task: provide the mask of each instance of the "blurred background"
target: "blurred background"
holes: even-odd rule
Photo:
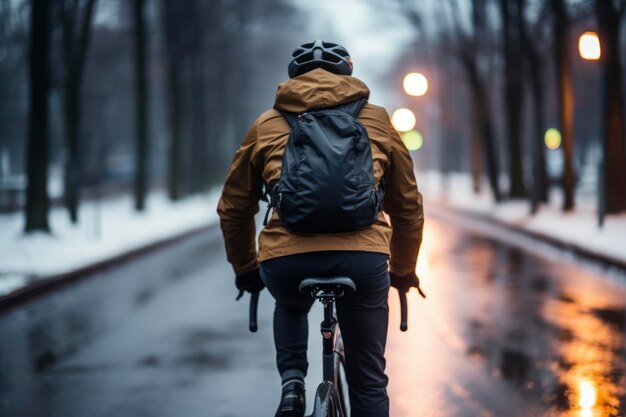
[[[473,190],[492,194],[494,200],[528,199],[533,211],[549,200],[551,187],[561,190],[562,208],[567,211],[575,208],[577,192],[595,196],[598,211],[615,214],[626,209],[626,158],[622,71],[624,1],[515,0],[377,1],[310,2],[274,0],[266,2],[226,1],[35,1],[3,0],[0,4],[1,31],[0,75],[0,211],[26,210],[26,230],[47,230],[47,207],[65,205],[73,223],[78,222],[81,200],[134,191],[135,207],[142,211],[148,190],[164,189],[173,201],[206,190],[221,181],[237,145],[256,116],[272,105],[277,83],[284,81],[291,51],[299,44],[318,37],[344,44],[353,55],[356,75],[372,88],[371,100],[387,107],[390,113],[400,107],[408,109],[409,126],[395,126],[408,132],[417,170],[470,174]],[[412,78],[414,92],[402,90],[404,77],[411,72],[422,78]]]
[[[411,293],[410,330],[405,336],[397,332],[397,296],[392,291],[388,359],[393,413],[397,416],[597,417],[626,415],[626,134],[625,121],[626,0],[0,0],[0,333],[0,416],[272,415],[280,387],[274,368],[269,294],[263,293],[258,338],[247,334],[246,304],[234,302],[233,274],[225,259],[215,211],[227,169],[250,124],[272,104],[278,84],[286,80],[290,55],[299,44],[319,39],[342,44],[352,54],[355,75],[371,88],[370,102],[384,106],[413,158],[417,180],[425,201],[426,229],[417,269],[429,298],[424,302]],[[321,375],[319,358],[314,360],[309,378],[309,397]],[[320,336],[311,325],[311,344]],[[259,391],[258,380],[270,381]]]

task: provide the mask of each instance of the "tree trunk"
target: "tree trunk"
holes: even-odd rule
[[[196,0],[193,4],[194,15],[192,23],[193,27],[192,47],[190,53],[191,77],[192,131],[192,153],[191,157],[192,169],[191,187],[193,192],[205,191],[208,187],[208,172],[207,121],[207,103],[206,70],[204,49],[205,47],[203,27],[205,23],[205,16],[202,3]]]
[[[31,6],[31,35],[29,53],[29,70],[30,78],[27,165],[28,180],[27,191],[25,232],[43,231],[49,232],[48,214],[49,204],[49,199],[47,191],[47,182],[49,151],[49,133],[48,100],[50,81],[50,4],[46,1],[33,0]]]
[[[497,202],[502,201],[502,196],[499,185],[499,166],[497,152],[495,146],[495,142],[492,123],[489,114],[489,110],[484,103],[480,109],[481,119],[481,123],[483,135],[485,158],[487,160],[488,180],[493,193],[494,199]],[[486,95],[483,88],[482,96]]]
[[[181,169],[180,165],[181,151],[181,123],[180,74],[178,70],[178,65],[168,57],[168,87],[169,109],[170,133],[168,162],[169,160],[168,181],[168,187],[170,199],[175,201],[181,198]]]
[[[545,118],[545,111],[544,82],[541,61],[540,57],[535,45],[529,39],[525,39],[528,62],[527,70],[530,76],[532,103],[533,131],[532,138],[532,172],[531,213],[536,213],[540,203],[548,201],[548,181],[546,169],[546,164],[544,140]]]
[[[564,196],[562,211],[571,211],[574,207],[574,197],[575,177],[573,163],[574,146],[573,141],[573,111],[574,103],[571,64],[569,55],[568,38],[570,24],[564,0],[552,0],[554,12],[554,54],[556,62],[557,92],[558,109],[562,140],[562,148],[564,157],[563,176],[562,180]]]
[[[64,100],[64,114],[66,146],[66,155],[64,175],[64,190],[65,202],[71,222],[75,225],[78,221],[79,190],[80,184],[80,168],[79,163],[80,159],[79,140],[79,125],[80,117],[79,98],[77,88],[74,80],[68,80],[65,85]]]
[[[509,192],[509,198],[524,198],[526,194],[523,179],[522,162],[523,158],[521,140],[521,119],[524,87],[522,73],[522,44],[521,29],[523,13],[521,0],[500,0],[500,8],[504,34],[505,81],[504,92],[506,110],[506,129],[508,141],[510,187]]]
[[[603,172],[604,188],[604,206],[606,214],[614,214],[626,210],[626,132],[624,118],[624,103],[622,94],[621,55],[619,34],[620,30],[620,13],[614,8],[612,0],[596,0],[596,7],[602,47],[603,95],[603,116],[604,160]]]
[[[235,60],[238,68],[236,80],[238,84],[235,88],[242,92],[237,97],[238,108],[236,121],[238,128],[237,141],[242,141],[247,131],[250,123],[248,119],[249,113],[250,78],[244,69],[253,66],[249,59],[250,49],[250,41],[247,28],[250,18],[250,10],[252,6],[252,0],[237,0],[238,8],[237,19],[238,17],[238,25],[236,39],[237,44]]]
[[[477,107],[473,106],[472,107],[471,137],[470,140],[470,169],[472,180],[472,184],[473,192],[476,194],[480,193],[481,189],[481,174],[483,170],[483,160],[481,152],[481,129]]]
[[[71,9],[61,2],[61,9],[63,32],[65,75],[64,94],[64,113],[66,148],[67,155],[65,163],[64,187],[65,201],[70,219],[74,225],[78,222],[79,191],[80,185],[80,151],[79,146],[80,124],[80,98],[84,66],[91,32],[91,23],[95,8],[96,0],[88,0],[80,25],[78,34],[75,33],[79,14],[79,3],[75,3]]]
[[[181,42],[180,37],[180,4],[178,0],[163,0],[163,22],[165,29],[166,78],[167,82],[168,111],[169,125],[170,130],[168,150],[168,188],[169,198],[174,201],[182,198],[181,181],[181,146],[182,142],[181,119],[181,84],[179,66]]]
[[[144,0],[134,0],[133,4],[134,26],[135,56],[135,75],[136,79],[135,86],[136,130],[135,163],[134,197],[135,209],[138,211],[145,211],[145,205],[147,186],[147,167],[149,149],[148,146],[148,100],[146,58],[144,4]]]
[[[502,196],[499,185],[499,167],[490,112],[488,98],[484,84],[481,80],[475,60],[471,57],[465,55],[462,59],[462,65],[468,80],[472,97],[475,118],[474,122],[479,126],[487,170],[488,181],[495,201],[500,203]]]

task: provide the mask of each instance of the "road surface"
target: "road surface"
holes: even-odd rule
[[[247,331],[247,300],[236,302],[232,273],[226,262],[218,229],[98,274],[0,315],[0,416],[31,417],[272,417],[280,394],[279,378],[275,370],[271,321],[272,303],[266,290],[261,297],[258,334]],[[626,276],[608,278],[588,267],[544,258],[464,229],[451,219],[428,218],[418,270],[429,298],[421,300],[414,291],[410,295],[409,332],[400,333],[397,292],[390,293],[390,327],[387,354],[392,417],[517,417],[560,416],[595,417],[626,416]],[[316,306],[310,321],[310,373],[307,379],[308,405],[321,375],[320,306]]]

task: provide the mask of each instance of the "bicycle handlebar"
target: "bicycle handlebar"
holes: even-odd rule
[[[407,292],[403,291],[398,291],[400,300],[401,314],[401,320],[400,329],[402,332],[406,332],[408,328],[407,318],[408,314],[407,299]]]
[[[257,314],[260,291],[258,292],[251,293],[249,312],[249,330],[254,333],[257,332],[258,328]],[[407,293],[403,291],[398,291],[400,300],[401,314],[401,319],[400,330],[405,333],[408,329],[408,312]]]
[[[258,303],[259,299],[260,291],[251,293],[249,313],[249,331],[255,333],[258,329],[257,317]]]

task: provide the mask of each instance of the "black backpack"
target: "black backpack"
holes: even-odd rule
[[[272,186],[267,186],[263,200],[269,202],[265,220],[266,226],[270,209],[275,208],[278,212],[281,225],[291,231],[298,233],[338,233],[354,231],[367,228],[375,222],[382,208],[383,194],[383,184],[376,190],[373,169],[373,162],[370,142],[366,130],[357,117],[367,100],[362,99],[335,107],[308,111],[299,115],[286,112],[280,112],[292,128],[283,154],[280,181]]]

